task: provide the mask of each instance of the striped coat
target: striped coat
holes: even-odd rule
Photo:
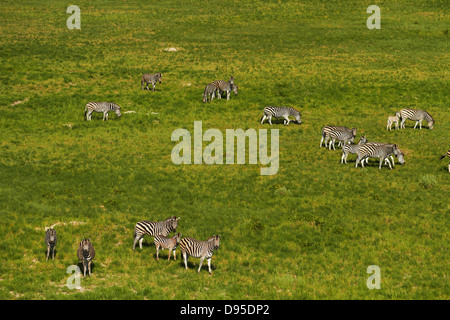
[[[154,237],[160,235],[167,236],[171,231],[176,231],[178,220],[181,218],[173,216],[163,221],[156,222],[143,220],[137,223],[134,230],[135,237],[133,245],[133,250],[135,250],[135,246],[138,240],[139,242],[140,249],[142,249],[142,244],[144,235],[148,235]]]
[[[188,256],[192,256],[200,259],[200,265],[199,263],[198,273],[200,272],[203,261],[206,257],[207,260],[209,273],[211,274],[211,259],[214,250],[218,249],[220,244],[220,235],[215,235],[205,241],[200,241],[190,237],[183,238],[180,243],[180,247],[181,253],[184,259],[185,265],[186,270],[187,268],[187,260]]]
[[[86,272],[87,270],[90,277],[91,273],[91,265],[92,261],[95,257],[95,251],[90,239],[82,239],[82,240],[79,245],[79,247],[77,251],[77,255],[78,259],[82,262],[83,268],[84,277],[86,276]]]
[[[429,129],[433,129],[434,124],[434,120],[432,116],[426,111],[419,109],[413,109],[405,108],[399,111],[400,115],[401,122],[400,125],[400,129],[405,128],[405,121],[408,119],[416,122],[414,129],[418,126],[417,125],[418,123],[421,130],[422,125],[422,121],[427,121]]]

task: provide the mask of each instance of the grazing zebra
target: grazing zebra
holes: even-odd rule
[[[181,237],[182,233],[176,233],[174,237],[170,238],[160,235],[155,236],[154,241],[156,248],[156,260],[159,261],[159,249],[169,249],[168,260],[170,260],[171,252],[173,251],[174,260],[176,260],[176,250],[177,246],[180,242]]]
[[[95,251],[90,239],[82,239],[79,245],[79,247],[77,252],[78,260],[82,262],[83,268],[84,278],[86,275],[86,271],[88,270],[89,277],[91,274],[91,263],[95,256]]]
[[[327,145],[328,139],[332,138],[329,145],[329,150],[331,150],[331,146],[335,151],[335,140],[341,141],[345,144],[350,142],[353,143],[356,135],[357,128],[350,129],[346,127],[340,126],[325,126],[322,130],[322,138],[320,144],[320,148],[325,140],[325,148]]]
[[[385,160],[385,164],[388,165],[389,163],[389,157],[392,162],[392,166],[395,166],[394,156],[391,153]],[[391,144],[375,142],[370,142],[371,145],[393,145]],[[365,157],[367,158],[363,159],[361,163],[363,164],[364,160],[367,165],[369,162],[369,157]],[[400,149],[399,152],[398,158],[401,159],[399,158],[403,159],[403,154]]]
[[[398,129],[398,126],[400,117],[400,113],[397,111],[395,115],[396,116],[390,116],[388,117],[387,126],[387,130],[391,130],[392,124],[395,123],[395,129]]]
[[[236,96],[238,93],[238,86],[234,84],[234,77],[230,77],[230,80],[227,82],[223,80],[216,80],[212,82],[216,87],[218,100],[222,98],[221,97],[222,92],[226,92],[227,100],[231,99],[230,98],[231,92],[232,90]]]
[[[181,253],[184,258],[185,268],[188,269],[187,262],[188,256],[192,256],[200,259],[200,264],[198,269],[198,273],[200,272],[203,261],[206,257],[207,260],[209,272],[211,275],[211,259],[214,250],[219,248],[220,240],[220,235],[215,235],[206,241],[200,241],[190,237],[183,238],[180,243],[180,247]]]
[[[203,101],[204,103],[208,101],[208,97],[210,98],[210,102],[212,102],[215,96],[215,91],[216,93],[217,88],[214,83],[210,83],[206,85],[203,95]]]
[[[56,230],[52,229],[48,229],[46,232],[45,238],[45,242],[47,246],[47,256],[46,260],[48,261],[50,253],[51,250],[52,252],[52,259],[54,259],[55,253],[55,249],[57,242],[57,237]]]
[[[142,76],[141,81],[141,89],[144,90],[144,83],[146,84],[145,88],[148,90],[150,90],[148,87],[149,84],[152,84],[153,88],[152,90],[154,93],[155,89],[155,85],[158,81],[161,85],[161,79],[162,75],[161,73],[157,73],[153,74],[144,73]]]
[[[284,124],[287,125],[290,123],[289,116],[291,116],[295,117],[295,121],[299,124],[301,123],[301,113],[297,110],[293,108],[289,107],[281,106],[283,107],[273,106],[268,106],[264,108],[262,117],[261,118],[261,123],[262,125],[266,118],[267,118],[270,125],[272,125],[271,121],[272,117],[279,118],[284,118]]]
[[[419,109],[410,109],[406,108],[399,111],[401,121],[400,128],[405,128],[405,123],[406,119],[412,120],[417,122],[415,123],[414,130],[417,126],[418,123],[421,130],[421,124],[423,120],[427,121],[429,129],[433,129],[434,121],[433,117],[427,112],[423,110]]]
[[[344,144],[342,148],[342,152],[341,163],[347,163],[347,158],[349,153],[353,154],[357,154],[358,149],[360,146],[361,145],[366,143],[367,141],[366,137],[362,135],[358,143],[359,144],[354,145],[350,144]]]
[[[449,149],[446,154],[440,157],[441,160],[446,157],[450,158],[450,149]],[[450,173],[450,163],[449,161],[448,170]]]
[[[396,144],[380,144],[368,142],[358,148],[357,154],[358,156],[355,167],[358,167],[359,162],[361,162],[361,166],[364,167],[364,164],[362,160],[369,157],[376,158],[380,159],[379,169],[381,169],[382,163],[387,160],[387,159],[392,153],[396,156],[401,164],[405,164],[403,154],[398,148]],[[392,170],[392,167],[388,159],[387,163]]]
[[[148,235],[154,237],[160,235],[166,236],[172,231],[176,231],[178,221],[180,218],[175,216],[171,216],[173,217],[168,218],[164,221],[155,222],[149,221],[141,221],[136,224],[135,229],[135,237],[133,245],[133,250],[135,250],[135,245],[139,239],[139,243],[140,249],[142,249],[142,244],[144,235]]]
[[[90,121],[93,112],[102,112],[103,114],[103,121],[108,120],[108,112],[110,111],[114,111],[118,117],[121,117],[121,107],[114,103],[108,102],[90,102],[86,104],[84,116],[86,120]]]

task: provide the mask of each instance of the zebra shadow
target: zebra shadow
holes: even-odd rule
[[[272,118],[271,120],[272,124],[280,124],[284,125],[284,118]],[[287,125],[290,126],[291,124],[296,125],[301,125],[295,120],[290,120],[289,124]],[[265,119],[263,124],[261,125],[268,124],[269,124],[267,119]],[[259,120],[258,123],[261,124],[261,120]],[[302,122],[303,124],[303,121]]]
[[[52,254],[52,250],[51,250],[48,257],[48,261],[53,260]],[[54,251],[54,255],[56,260],[58,253],[58,251],[55,247]],[[46,260],[47,258],[47,249],[44,250],[44,256]]]

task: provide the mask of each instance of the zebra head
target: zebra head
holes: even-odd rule
[[[167,219],[166,218],[166,222],[169,224],[169,228],[174,231],[176,231],[177,225],[178,225],[178,221],[180,218],[179,216],[178,218],[175,216],[173,216],[171,217]]]
[[[232,90],[236,96],[238,93],[238,86],[233,84],[232,85]]]
[[[161,80],[162,74],[161,73],[157,73],[157,82],[158,80],[161,85]]]
[[[434,121],[434,119],[432,119],[432,120],[428,122],[428,127],[429,129],[433,129]]]
[[[121,107],[119,106],[118,105],[114,111],[119,118],[121,117]]]
[[[49,229],[47,230],[48,238],[48,243],[50,244],[54,244],[56,239],[56,231],[53,229]]]
[[[301,124],[301,116],[300,112],[299,112],[296,110],[297,111],[295,117],[296,122],[299,124]]]
[[[88,252],[89,252],[90,244],[91,244],[90,239],[82,239],[81,243],[80,244],[81,248],[83,252],[83,253]]]
[[[176,233],[178,234],[175,234],[174,238],[176,239],[176,243],[179,244],[180,243],[182,234],[180,233]]]
[[[399,111],[398,110],[395,114],[395,116],[397,116],[400,120],[401,116],[401,115]]]
[[[367,140],[365,136],[361,136],[359,141],[358,144],[359,145],[364,144],[368,141]]]
[[[208,241],[213,241],[214,243],[214,249],[218,249],[220,244],[220,235],[213,235],[213,237],[209,238]]]
[[[394,154],[398,159],[400,164],[405,164],[405,161],[403,156],[403,152],[399,149],[398,148],[395,144],[394,147]]]
[[[203,103],[206,103],[207,101],[207,95],[205,92],[203,95]]]

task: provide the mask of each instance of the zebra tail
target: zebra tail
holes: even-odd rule
[[[88,119],[87,118],[86,116],[87,112],[87,109],[85,108],[84,116],[84,120]]]
[[[446,155],[444,155],[440,157],[440,160],[443,160],[441,159],[445,158]]]

